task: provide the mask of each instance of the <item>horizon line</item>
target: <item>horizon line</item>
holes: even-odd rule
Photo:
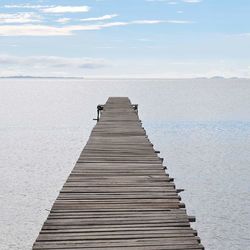
[[[218,76],[208,76],[210,77],[205,76],[201,76],[195,77],[196,76],[190,77],[144,77],[140,76],[140,77],[120,76],[93,76],[95,77],[89,76],[44,76],[16,75],[12,75],[8,76],[0,76],[0,79],[47,79],[74,79],[86,79],[84,80],[107,79],[149,79],[147,80],[154,79],[166,79],[170,80],[187,79],[227,79],[243,79],[250,80],[250,77],[242,77],[234,76],[230,77]]]

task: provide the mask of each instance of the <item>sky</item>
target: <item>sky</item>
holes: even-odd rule
[[[179,78],[220,76],[250,78],[250,0],[125,0],[57,0],[53,1],[41,0],[0,0],[0,76],[15,76],[19,75],[40,76],[48,76],[103,77]]]

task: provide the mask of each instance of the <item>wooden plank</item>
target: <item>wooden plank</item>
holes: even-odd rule
[[[172,178],[167,174],[160,158],[148,138],[136,111],[128,98],[122,97],[113,97],[108,99],[105,105],[101,105],[102,109],[100,119],[92,131],[90,137],[75,166],[61,190],[51,209],[50,213],[42,228],[33,248],[37,250],[48,249],[115,249],[138,250],[158,250],[162,249],[169,250],[179,250],[204,249],[197,236],[197,232],[190,227],[190,223],[194,218],[188,216],[179,195]]]

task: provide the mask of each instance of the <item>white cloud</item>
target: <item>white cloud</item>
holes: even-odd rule
[[[15,13],[11,14],[5,13],[0,13],[0,23],[3,24],[20,23],[28,23],[41,22],[41,16],[38,15],[34,13],[26,13],[22,12],[24,13]]]
[[[62,24],[63,24],[67,23],[71,21],[71,18],[60,18],[55,21]]]
[[[107,23],[98,25],[92,25],[92,27],[96,27],[98,29],[113,27],[120,26],[126,26],[130,24],[129,22],[109,22],[111,23]]]
[[[46,8],[55,7],[52,5],[37,5],[25,4],[21,4],[17,5],[13,4],[11,5],[4,5],[5,8],[18,8],[23,9],[21,8],[26,9],[39,9]]]
[[[80,21],[99,21],[108,20],[118,16],[117,14],[113,14],[111,15],[106,15],[99,17],[94,17],[90,18],[80,19]]]
[[[137,21],[133,21],[130,23],[137,24],[158,24],[162,23],[177,24],[189,24],[193,23],[193,22],[185,20],[139,20]]]
[[[9,8],[28,9],[36,9],[39,11],[46,13],[78,13],[87,12],[91,9],[90,8],[89,6],[67,6],[45,5],[41,5],[23,4],[13,5],[15,4],[11,5],[4,5],[5,8]]]
[[[189,3],[199,3],[203,1],[201,0],[182,0],[182,2]]]
[[[90,8],[89,6],[60,6],[52,5],[41,5],[23,4],[16,4],[18,5],[13,4],[11,5],[4,5],[5,8],[9,8],[32,9],[37,9],[43,12],[48,13],[74,13],[87,12],[91,9]]]
[[[0,55],[0,65],[3,70],[7,69],[11,69],[14,74],[27,74],[27,72],[31,72],[38,76],[42,71],[46,75],[55,72],[79,72],[77,73],[83,72],[80,70],[88,70],[101,68],[109,66],[109,63],[103,59],[93,58],[71,58],[65,57],[43,56],[39,56],[21,57],[5,55]]]
[[[89,6],[53,6],[55,7],[44,8],[41,10],[45,13],[76,13],[87,12],[91,9],[90,8]]]
[[[157,24],[165,22],[166,21],[160,20],[135,20],[137,21],[132,21],[133,24]]]
[[[62,36],[73,35],[75,31],[79,31],[100,30],[106,28],[123,26],[134,25],[134,24],[141,25],[166,23],[173,24],[189,24],[193,22],[182,20],[134,20],[136,21],[124,22],[112,22],[101,24],[78,25],[68,25],[60,27],[51,26],[47,25],[34,25],[30,24],[18,25],[0,25],[0,36]]]
[[[104,59],[96,58],[76,58],[48,56],[19,56],[1,55],[0,53],[0,68],[1,66],[0,76],[21,75],[46,76],[82,76],[86,75],[99,76],[111,76],[138,77],[160,77],[164,78],[199,77],[221,75],[228,77],[236,76],[241,77],[250,77],[250,67],[248,61],[236,60],[229,61],[225,60],[186,60],[182,61],[170,60],[159,60],[141,61],[135,60],[131,62],[125,61],[116,61],[115,64]],[[98,49],[110,49],[113,47],[103,46]],[[130,49],[136,49],[136,47],[130,47]]]
[[[71,35],[71,34],[70,30],[64,28],[60,28],[52,26],[40,25],[36,25],[28,24],[30,25],[24,24],[26,25],[0,25],[0,36],[62,36]]]

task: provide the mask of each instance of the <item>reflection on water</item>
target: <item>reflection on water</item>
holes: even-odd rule
[[[129,96],[134,103],[139,103],[139,112],[151,140],[164,158],[171,176],[175,178],[175,182],[178,188],[185,188],[185,192],[181,194],[190,215],[195,215],[198,221],[192,225],[198,229],[202,242],[208,250],[235,250],[248,249],[250,244],[249,229],[250,214],[248,209],[250,205],[249,191],[250,163],[250,119],[249,115],[250,105],[250,81],[216,80],[171,80],[65,80],[0,80],[0,142],[0,174],[1,178],[0,185],[0,249],[30,249],[53,202],[71,170],[95,123],[92,119],[96,114],[96,105],[105,102],[108,96]]]

